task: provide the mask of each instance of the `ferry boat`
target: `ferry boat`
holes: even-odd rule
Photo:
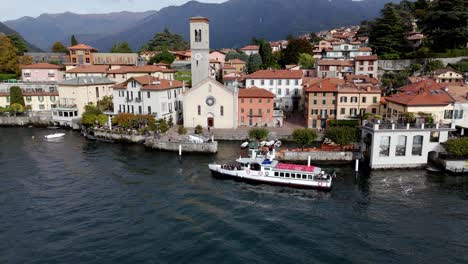
[[[299,188],[308,188],[319,189],[328,191],[332,189],[332,183],[337,174],[333,173],[326,173],[318,167],[307,165],[299,165],[282,163],[275,159],[275,150],[265,153],[265,151],[249,150],[250,155],[246,158],[239,157],[234,164],[209,164],[209,168],[214,176],[220,176],[245,181],[277,185],[281,185]]]

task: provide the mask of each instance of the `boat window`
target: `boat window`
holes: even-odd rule
[[[302,175],[302,179],[306,179],[307,176],[306,175]]]
[[[312,175],[308,175],[308,179],[311,180],[313,179]]]
[[[274,176],[279,176],[279,173],[278,172],[274,172]]]
[[[285,173],[285,177],[288,178],[290,177],[290,174],[289,173]]]
[[[291,178],[295,178],[295,174],[293,173],[291,173]]]
[[[284,177],[284,173],[282,171],[280,174],[280,177]]]

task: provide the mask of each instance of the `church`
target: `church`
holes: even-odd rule
[[[210,50],[209,39],[209,19],[202,17],[192,17],[190,20],[190,42],[192,55],[191,60],[192,88],[186,91],[183,95],[183,112],[184,126],[188,128],[193,128],[200,124],[204,128],[228,129],[237,128],[238,120],[237,110],[238,96],[237,90],[232,90],[226,87],[214,79],[210,78],[210,69],[209,54]]]

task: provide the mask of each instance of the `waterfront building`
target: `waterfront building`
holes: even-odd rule
[[[49,111],[54,108],[55,108],[57,104],[59,99],[59,95],[57,91],[23,91],[23,95],[25,103],[27,110],[34,112],[40,112]],[[6,107],[10,105],[10,95],[9,90],[4,92],[0,92],[0,107]]]
[[[427,79],[422,81],[407,85],[398,89],[399,93],[385,97],[386,107],[386,111],[383,116],[394,121],[400,120],[404,118],[404,113],[424,113],[432,115],[434,122],[447,124],[452,122],[452,115],[447,114],[454,110],[454,104],[455,100],[448,94],[446,89],[441,85],[434,82],[434,80]]]
[[[181,98],[185,88],[183,82],[175,80],[169,80],[147,75],[145,76],[132,77],[122,83],[113,86],[113,94],[114,114],[125,113],[151,115],[158,119],[173,120],[174,124],[182,121],[182,103]]]
[[[161,79],[170,80],[174,80],[175,76],[176,70],[169,69],[154,65],[146,65],[142,66],[123,66],[117,69],[111,69],[106,72],[106,76],[111,80],[117,83],[122,83],[133,77],[146,76],[150,76],[155,77]]]
[[[25,82],[61,82],[64,78],[64,74],[61,66],[53,64],[45,63],[38,63],[34,64],[21,66],[21,80]]]
[[[427,165],[429,157],[432,159],[437,157],[439,153],[446,152],[441,144],[448,140],[448,133],[456,130],[450,127],[437,124],[433,125],[424,124],[416,125],[405,124],[401,125],[395,124],[377,124],[369,123],[362,127],[361,131],[362,139],[362,150],[365,156],[369,161],[370,168],[374,169],[397,168],[411,168],[422,167]]]
[[[304,81],[303,87],[304,93],[304,112],[308,128],[314,128],[323,129],[327,128],[330,120],[335,120],[336,118],[337,105],[336,101],[338,89],[338,85],[344,85],[344,80],[336,78],[329,78],[325,79],[315,78],[309,78]]]
[[[255,54],[259,54],[259,46],[257,45],[248,45],[240,49],[242,51],[247,55],[249,56]]]
[[[281,127],[283,123],[283,114],[281,110],[274,110],[273,106],[275,95],[267,90],[255,87],[252,87],[248,89],[239,89],[238,100],[238,116],[239,126],[262,127]]]
[[[275,101],[274,108],[287,111],[299,111],[303,109],[302,98],[302,70],[261,70],[245,76],[246,84],[246,88],[255,87],[265,89],[275,94]]]
[[[236,128],[238,124],[237,117],[237,104],[238,96],[236,88],[230,89],[210,77],[209,52],[209,19],[202,17],[194,17],[190,19],[190,40],[193,57],[191,57],[192,81],[192,88],[186,91],[183,95],[183,118],[185,127],[193,128],[199,125],[206,128]]]
[[[81,65],[67,70],[65,73],[65,79],[72,79],[80,77],[89,77],[87,76],[101,77],[105,78],[109,69],[109,65]]]
[[[336,117],[338,120],[347,119],[354,119],[358,117],[363,117],[366,113],[373,114],[379,114],[380,109],[381,91],[379,87],[375,85],[368,83],[346,83],[343,85],[337,85],[337,113]]]
[[[58,85],[59,99],[60,100],[58,106],[53,111],[53,120],[65,125],[71,125],[72,120],[75,119],[81,118],[84,111],[85,106],[91,103],[95,104],[105,96],[113,96],[112,87],[115,83],[107,78],[106,77],[90,76],[84,76],[65,80]]]

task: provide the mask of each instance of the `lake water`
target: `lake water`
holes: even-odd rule
[[[459,177],[416,170],[377,171],[367,175],[363,174],[356,178],[351,165],[323,165],[324,169],[336,168],[338,177],[331,193],[263,185],[256,185],[213,178],[207,168],[208,162],[229,162],[239,156],[239,143],[221,143],[218,155],[184,155],[180,160],[176,153],[152,151],[137,145],[124,145],[87,141],[74,132],[68,131],[63,139],[47,142],[43,136],[57,131],[25,128],[0,128],[0,263],[344,263],[468,263],[468,177]]]

